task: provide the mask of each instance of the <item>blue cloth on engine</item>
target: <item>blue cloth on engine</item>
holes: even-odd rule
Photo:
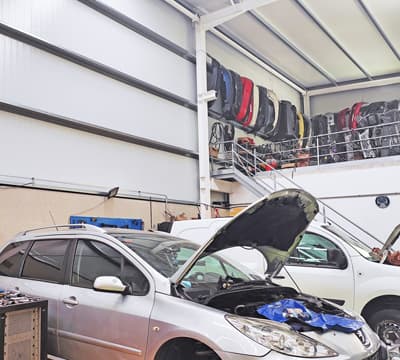
[[[283,299],[283,300],[261,306],[256,310],[259,314],[271,320],[279,322],[286,322],[290,320],[296,319],[303,323],[315,328],[318,328],[325,332],[330,329],[348,333],[354,332],[362,327],[364,322],[340,316],[328,314],[318,313],[315,312],[306,308],[303,302],[290,299]]]

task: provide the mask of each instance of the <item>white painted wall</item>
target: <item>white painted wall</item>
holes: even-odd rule
[[[93,124],[190,149],[197,150],[196,135],[196,114],[191,110],[114,80],[22,43],[0,35],[0,53],[3,54],[4,64],[0,70],[0,98],[4,100]]]
[[[372,159],[325,165],[284,170],[280,172],[317,197],[322,199],[329,205],[378,238],[384,241],[396,225],[400,223],[400,193],[399,189],[400,169],[400,156]],[[242,188],[241,193],[237,192],[230,197],[233,204],[250,203],[255,197]],[[388,194],[391,203],[389,207],[385,209],[378,208],[375,203],[376,196]],[[270,173],[266,173],[258,177],[271,185],[274,183]],[[295,187],[294,185],[278,176],[278,181],[285,187]],[[340,221],[341,225],[345,226],[349,230],[360,236],[353,227]],[[339,220],[335,216],[327,209],[327,215]],[[369,238],[364,236],[364,240],[376,246]]]
[[[197,136],[196,113],[189,109],[119,82],[40,50],[7,37],[0,34],[0,100],[28,107],[187,149],[197,152]],[[5,112],[0,112],[0,121],[2,128],[0,147],[0,175],[43,178],[53,181],[71,182],[108,187],[118,185],[122,188],[141,191],[166,194],[169,198],[198,202],[198,177],[196,160],[44,123]],[[77,1],[63,0],[0,0],[0,22],[86,57],[173,93],[195,103],[195,66],[190,62],[115,22]],[[190,50],[194,44],[192,25],[190,21],[169,6],[157,0],[111,0],[105,3],[181,46]]]
[[[194,202],[198,201],[197,168],[197,160],[180,156],[90,134],[46,123],[36,120],[0,111],[0,126],[1,130],[0,153],[0,182],[4,182],[2,175],[16,175],[63,182],[77,183],[100,186],[109,189],[116,186],[120,186],[120,191],[133,190],[165,194],[171,199],[185,200]]]
[[[101,0],[106,4],[112,7],[139,22],[145,26],[160,34],[184,48],[188,50],[194,54],[195,50],[194,35],[194,27],[191,21],[189,21],[187,17],[174,9],[163,1],[157,0]]]
[[[196,112],[129,86],[0,34],[0,100],[138,136],[197,151],[197,133]],[[165,194],[179,200],[198,201],[198,172],[196,160],[170,154],[44,123],[0,111],[0,122],[3,129],[0,144],[0,175],[45,178],[53,181],[74,182],[108,187],[117,185],[131,189]],[[111,67],[192,101],[196,102],[194,65],[77,1],[63,0],[0,0],[0,22]],[[158,33],[194,54],[194,34],[192,22],[167,4],[157,0],[102,0],[102,2]],[[300,98],[298,93],[235,50],[209,34],[207,51],[226,66],[275,91],[280,99],[290,100],[299,108]]]
[[[6,24],[43,39],[50,43],[70,50],[164,89],[195,102],[195,65],[182,58],[101,14],[78,1],[62,0],[46,0],[34,1],[10,0],[0,2],[0,21]],[[146,14],[151,10],[153,15],[162,13],[159,8],[157,12],[148,5],[156,6],[154,1],[132,1],[130,6],[121,6],[127,2],[119,1],[120,10],[130,13],[136,11],[135,19],[140,14]],[[183,32],[182,26],[187,27],[187,21],[183,18],[179,18],[180,22],[173,22],[168,18],[164,18],[164,23],[168,20],[171,29],[182,32],[187,37],[191,36],[190,28]],[[65,72],[60,74],[68,76]],[[161,33],[168,38],[167,34]],[[165,4],[161,3],[164,9]],[[113,1],[108,2],[113,5]],[[93,94],[94,99],[97,94]],[[29,58],[25,60],[29,62]]]
[[[341,92],[325,95],[313,96],[310,101],[311,107],[311,114],[314,115],[329,112],[337,112],[347,107],[351,107],[354,103],[362,101],[364,102],[387,101],[400,98],[400,83],[395,85],[390,85],[365,89]]]

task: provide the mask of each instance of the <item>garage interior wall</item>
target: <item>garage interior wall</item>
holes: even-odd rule
[[[197,153],[196,124],[196,112],[189,108],[137,88],[38,48],[4,35],[0,35],[1,68],[0,73],[0,102],[12,104],[113,131],[176,147],[191,154]],[[121,188],[166,194],[169,198],[192,202],[198,201],[197,162],[195,158],[94,135],[2,111],[0,115],[1,126],[5,140],[0,143],[0,175],[31,177],[109,187],[117,186]],[[0,18],[1,23],[96,62],[128,76],[136,78],[193,104],[195,96],[195,68],[194,64],[87,6],[83,1],[71,0],[11,1],[1,1]],[[166,5],[159,2],[150,0],[145,2],[108,1],[117,11],[121,10],[170,37],[174,41],[186,46],[191,38],[191,25],[187,19]]]
[[[273,90],[280,100],[287,100],[296,106],[297,109],[302,110],[302,101],[300,93],[270,73],[238,51],[211,33],[207,33],[207,52],[221,63],[226,68],[233,70],[242,76],[247,77],[253,81],[256,85],[260,85]],[[243,136],[250,136],[255,138],[255,142],[259,144],[265,142],[265,140],[247,133],[237,128],[235,131],[236,137]],[[210,126],[216,119],[210,119]]]
[[[207,52],[223,64],[226,68],[231,69],[243,76],[250,78],[255,84],[264,86],[274,91],[280,100],[287,100],[291,102],[295,105],[297,109],[301,109],[301,98],[299,93],[281,80],[276,77],[259,66],[235,49],[231,47],[211,33],[208,33],[207,40]]]
[[[399,99],[400,89],[400,84],[395,84],[393,85],[389,85],[356,90],[339,92],[323,95],[313,96],[310,98],[311,114],[314,115],[330,112],[337,112],[347,107],[351,107],[353,103],[362,102],[391,101],[389,100]]]
[[[168,203],[156,201],[115,198],[108,199],[101,196],[90,195],[35,189],[28,189],[13,187],[0,187],[0,245],[11,238],[20,231],[55,224],[67,224],[71,215],[98,217],[115,217],[141,219],[144,221],[144,229],[155,229],[155,225],[166,220],[165,211],[176,216],[180,215],[189,218],[197,218],[198,212],[197,206]]]
[[[320,165],[281,170],[276,176],[266,173],[258,176],[258,181],[262,181],[278,190],[282,188],[290,188],[295,186],[288,179],[318,198],[380,240],[385,241],[395,226],[399,224],[400,194],[398,190],[398,180],[400,176],[400,156],[389,157]],[[255,196],[247,190],[236,185],[231,198],[231,206],[244,206],[256,200]],[[348,229],[350,224],[326,208],[328,217]],[[376,205],[375,201],[378,196],[388,196],[390,203],[387,208],[381,208]],[[351,227],[351,231],[372,246],[378,246],[362,233],[357,233],[357,228]],[[283,174],[286,179],[278,175]]]
[[[61,181],[64,187],[74,184],[85,184],[89,187],[108,189],[118,185],[123,192],[145,192],[161,194],[172,200],[194,204],[198,202],[198,181],[196,101],[196,89],[194,55],[194,30],[192,22],[167,4],[156,0],[139,1],[121,0],[106,0],[95,2],[88,0],[43,0],[39,1],[3,0],[0,4],[0,123],[3,139],[0,143],[0,182],[9,185],[9,179],[19,179],[22,184],[34,177],[36,187],[51,186]],[[273,89],[281,99],[288,99],[300,108],[300,97],[297,92],[212,34],[207,38],[207,51],[225,66],[249,77],[256,83]],[[131,28],[129,20],[164,39],[178,49],[178,53]],[[109,13],[122,15],[123,23],[111,17]],[[140,82],[147,84],[156,91],[141,88]],[[107,15],[95,6],[107,9]],[[32,213],[38,209],[32,201]]]

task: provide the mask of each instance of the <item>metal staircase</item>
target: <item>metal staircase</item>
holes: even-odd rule
[[[214,171],[212,175],[214,178],[219,179],[231,181],[233,180],[238,182],[244,186],[248,190],[258,197],[261,197],[265,195],[270,193],[269,189],[263,183],[258,183],[255,179],[244,174],[235,167],[231,167],[229,168],[224,168]]]
[[[253,194],[259,197],[264,196],[278,190],[289,188],[294,188],[306,190],[280,171],[275,169],[266,161],[260,158],[255,150],[250,150],[234,142],[223,142],[218,144],[219,148],[224,150],[218,152],[219,155],[210,157],[211,165],[211,176],[216,179],[231,181],[237,181]],[[317,220],[334,224],[349,235],[357,238],[367,244],[376,243],[381,245],[385,243],[333,208],[325,202],[317,198],[320,207],[320,211]]]
[[[240,145],[233,142],[224,142],[220,147],[226,150],[218,154],[218,157],[212,157],[211,160],[212,167],[211,176],[216,179],[231,181],[236,181],[243,185],[248,190],[255,195],[259,197],[264,196],[274,191],[275,190],[264,182],[257,179],[256,175],[259,171],[257,167],[262,163],[262,160],[258,158],[255,152],[252,152]]]

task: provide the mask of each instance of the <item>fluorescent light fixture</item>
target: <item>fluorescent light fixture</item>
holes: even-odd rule
[[[119,190],[119,186],[115,187],[109,190],[106,194],[106,195],[108,199],[112,198],[116,196]]]

